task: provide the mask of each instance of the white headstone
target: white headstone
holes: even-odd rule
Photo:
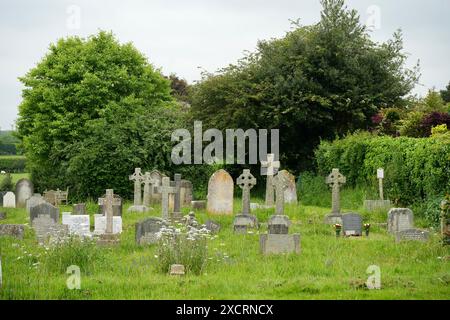
[[[221,169],[217,171],[210,177],[208,185],[207,204],[207,211],[212,214],[233,214],[233,201],[234,182],[232,178],[227,171]]]
[[[6,208],[16,208],[16,197],[14,193],[12,192],[8,192],[4,195],[3,200],[3,207]]]
[[[95,214],[94,217],[95,223],[95,227],[94,234],[96,235],[100,235],[105,233],[106,231],[106,216],[104,216],[100,214]],[[120,216],[114,216],[113,219],[113,234],[120,234],[122,231],[122,217]]]
[[[90,219],[89,215],[73,215],[72,216],[70,212],[63,212],[62,217],[62,224],[67,225],[68,225],[68,227],[69,233],[83,237],[89,237],[91,236],[90,227]]]

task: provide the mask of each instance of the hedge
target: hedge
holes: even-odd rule
[[[17,153],[17,149],[15,144],[0,144],[0,155],[14,155]]]
[[[26,163],[26,158],[23,156],[0,156],[0,170],[2,171],[19,173],[17,172],[23,172],[25,171]]]
[[[376,174],[377,168],[381,167],[385,169],[384,189],[386,196],[398,203],[408,205],[410,203],[443,195],[450,192],[450,133],[442,134],[426,138],[420,138],[377,136],[367,133],[358,133],[330,142],[321,142],[315,153],[318,173],[324,176],[328,174],[332,168],[338,168],[347,177],[347,185],[353,186],[360,185],[370,186],[376,188],[377,183]]]

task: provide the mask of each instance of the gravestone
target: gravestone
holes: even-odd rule
[[[16,207],[19,208],[25,208],[27,199],[28,199],[33,196],[34,190],[33,183],[28,179],[24,178],[19,180],[16,184],[15,192],[16,196]]]
[[[37,206],[46,202],[43,197],[39,194],[34,194],[33,196],[29,198],[26,202],[26,209],[28,214],[32,213],[31,212],[31,208]]]
[[[276,195],[276,215],[284,215],[285,193],[286,189],[287,189],[290,182],[288,177],[284,174],[279,174],[282,172],[280,171],[272,180]]]
[[[289,218],[287,217],[289,216],[281,215],[274,215],[269,218],[268,224],[268,228],[269,234],[288,234],[289,228],[291,223]]]
[[[4,195],[8,192],[6,191],[0,191],[0,205],[2,208],[3,204],[3,199]]]
[[[290,224],[291,224],[289,219],[287,216],[275,215],[269,219],[268,224],[268,234],[260,234],[260,252],[265,255],[273,254],[277,254],[300,253],[300,234],[288,234]]]
[[[3,207],[6,208],[16,208],[16,197],[14,193],[12,192],[8,192],[4,195],[3,200]]]
[[[113,215],[116,216],[122,216],[123,208],[122,198],[119,195],[115,194],[113,196]],[[99,207],[98,214],[105,215],[105,208],[103,204],[105,200],[106,196],[107,195],[103,195],[102,197],[98,199],[98,203]]]
[[[286,188],[284,192],[284,199],[285,203],[290,204],[296,204],[298,203],[297,194],[296,184],[295,180],[295,176],[290,173],[290,172],[286,170],[282,170],[277,174],[280,176],[284,176],[284,178],[287,182],[287,184]]]
[[[3,236],[10,236],[19,239],[23,239],[24,232],[25,226],[20,224],[0,224],[0,237]]]
[[[343,235],[346,236],[362,236],[362,216],[356,213],[347,213],[343,215],[342,216],[342,225]]]
[[[49,214],[42,214],[44,215],[39,215],[32,220],[32,226],[35,231],[37,239],[40,244],[48,242],[54,239],[58,240],[64,239],[68,234],[68,225],[61,225],[56,222]]]
[[[160,233],[160,229],[165,226],[165,222],[163,219],[156,217],[151,217],[135,224],[135,236],[136,244],[140,245],[147,244],[153,244],[158,242],[160,238],[161,234]]]
[[[265,205],[268,206],[273,206],[274,204],[274,197],[273,176],[278,173],[277,172],[280,166],[280,162],[279,161],[275,161],[275,155],[273,154],[268,154],[267,157],[267,161],[261,161],[261,175],[266,175],[266,182]]]
[[[161,203],[161,200],[162,196],[160,192],[160,187],[162,183],[162,179],[165,175],[160,172],[157,170],[153,170],[151,171],[150,172],[150,176],[153,181],[155,181],[155,183],[152,187],[151,192],[151,203]]]
[[[180,264],[172,264],[169,271],[170,275],[176,276],[180,276],[185,275],[185,266]]]
[[[76,215],[87,215],[86,205],[85,203],[81,203],[79,204],[75,204],[73,208],[73,214]]]
[[[191,203],[193,199],[193,186],[190,180],[181,180],[180,193],[181,201],[181,205],[184,206],[189,206]]]
[[[215,234],[219,232],[221,228],[221,225],[218,223],[212,220],[207,220],[205,223],[205,228],[211,232],[213,234]]]
[[[89,215],[73,215],[69,212],[64,212],[62,215],[62,224],[68,226],[68,230],[70,235],[76,235],[82,237],[91,237],[90,226],[90,219]]]
[[[149,210],[149,208],[142,203],[142,185],[144,182],[144,176],[142,175],[141,168],[135,168],[135,172],[131,175],[129,176],[129,180],[134,182],[134,200],[133,204],[130,208],[129,206],[128,212],[139,212],[141,213],[150,211]]]
[[[396,242],[407,241],[421,241],[425,242],[428,241],[429,237],[429,233],[428,231],[413,228],[400,231],[395,233],[395,236]]]
[[[117,245],[119,242],[118,234],[122,232],[122,216],[113,216],[113,212],[114,194],[113,189],[107,189],[105,197],[102,204],[105,208],[105,216],[101,218],[98,218],[98,222],[99,224],[104,221],[105,225],[104,227],[97,224],[97,219],[95,229],[96,227],[97,232],[100,231],[100,237],[97,242],[98,245],[104,246]]]
[[[59,208],[56,207],[46,202],[45,202],[31,208],[30,211],[30,221],[32,225],[33,221],[33,220],[40,216],[47,216],[52,219],[54,223],[58,223],[59,221]]]
[[[414,225],[413,216],[413,212],[408,208],[391,208],[388,213],[388,232],[394,233],[410,229],[412,229]]]
[[[149,208],[150,209],[152,202],[152,196],[154,188],[158,186],[160,181],[152,177],[150,172],[146,172],[143,179],[144,186],[144,190],[143,205]]]
[[[242,234],[247,233],[249,229],[252,229],[259,228],[259,224],[257,219],[256,216],[248,214],[239,214],[235,216],[233,223],[233,229],[235,233]]]
[[[99,214],[94,214],[94,230],[93,234],[96,235],[100,235],[105,233],[106,231],[106,216]],[[113,234],[120,234],[122,231],[122,217],[118,216],[113,216]]]
[[[169,197],[170,195],[175,193],[177,188],[170,186],[170,178],[168,177],[163,177],[162,180],[162,184],[160,189],[161,197],[161,213],[162,217],[165,221],[170,219],[169,206]]]
[[[340,210],[340,187],[346,182],[346,178],[339,172],[339,169],[334,168],[331,173],[327,176],[326,180],[325,180],[327,184],[331,186],[332,190],[332,207],[331,214],[327,215],[325,219],[325,223],[331,224],[342,223],[341,215]]]
[[[208,213],[213,214],[222,214],[233,215],[233,206],[234,202],[233,200],[234,182],[232,178],[226,170],[220,169],[213,174],[210,178],[208,184],[207,205],[207,209]]]
[[[182,218],[181,209],[181,174],[175,174],[174,177],[174,186],[175,190],[174,197],[174,202],[172,218],[176,220],[178,220]]]
[[[194,200],[196,201],[191,201],[191,206],[194,210],[195,209],[201,210],[206,209],[206,201],[204,200]]]
[[[380,199],[376,200],[365,200],[364,203],[364,208],[368,211],[386,210],[391,208],[392,206],[391,201],[389,200],[385,200],[384,197],[383,189],[384,169],[382,168],[378,168],[377,171],[377,178],[379,181],[379,195]]]
[[[256,184],[256,179],[251,173],[249,169],[244,169],[242,174],[237,178],[236,183],[242,190],[242,212],[235,217],[233,224],[234,231],[237,233],[247,233],[249,228],[259,228],[259,224],[256,216],[250,215],[250,191]]]
[[[0,220],[2,220],[6,219],[7,216],[6,212],[0,212]]]

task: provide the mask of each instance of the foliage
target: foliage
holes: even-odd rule
[[[446,112],[447,110],[447,106],[446,106],[444,101],[439,92],[438,92],[433,89],[431,89],[425,97],[418,102],[414,108],[417,111],[429,113],[434,112]]]
[[[448,128],[446,124],[441,124],[436,126],[431,129],[431,135],[434,136],[447,133],[448,132]]]
[[[450,81],[449,83],[444,90],[441,90],[440,93],[441,97],[445,103],[450,103]]]
[[[425,116],[423,112],[416,111],[412,111],[407,114],[405,118],[401,121],[400,130],[400,135],[402,136],[413,137],[420,138],[418,137],[423,137],[423,133],[420,126],[424,117]]]
[[[12,191],[14,187],[14,183],[13,185],[11,174],[8,172],[3,178],[0,182],[0,191]]]
[[[24,172],[26,167],[27,162],[25,157],[23,156],[0,156],[0,170],[1,170],[9,172]]]
[[[433,127],[444,124],[449,127],[450,127],[450,114],[446,113],[434,112],[431,113],[426,115],[422,120],[420,124],[420,130],[424,137],[425,136],[429,136],[431,135],[431,131]]]
[[[380,167],[385,167],[385,188],[387,196],[396,203],[406,204],[433,196],[442,195],[450,190],[450,137],[448,133],[432,137],[419,139],[402,137],[398,138],[386,137],[379,137],[361,132],[333,142],[322,142],[316,152],[316,158],[319,174],[324,176],[330,172],[332,168],[338,168],[347,178],[347,184],[353,186],[360,184],[372,184],[376,182],[376,170]]]
[[[403,105],[403,96],[410,91],[417,79],[415,70],[405,69],[404,64],[406,57],[402,50],[401,33],[396,33],[392,40],[380,45],[371,41],[355,10],[347,10],[342,0],[324,0],[320,23],[310,26],[297,25],[284,38],[258,42],[257,52],[250,53],[236,63],[225,68],[214,74],[204,73],[202,81],[192,87],[192,119],[202,120],[205,127],[222,129],[229,128],[280,128],[280,159],[286,167],[295,171],[309,166],[312,162],[313,150],[321,139],[327,139],[360,128],[371,126],[371,119],[382,107]]]
[[[12,131],[1,131],[0,129],[0,155],[13,155],[17,154],[17,151],[16,144],[19,143],[18,139],[14,136]]]
[[[22,140],[28,160],[29,169],[36,189],[70,187],[76,197],[97,196],[107,188],[114,188],[125,197],[132,191],[124,182],[135,167],[157,168],[163,170],[170,166],[170,133],[177,122],[176,107],[170,94],[170,83],[130,44],[120,44],[111,33],[102,32],[89,38],[69,37],[51,45],[47,55],[21,79],[26,88],[23,92],[23,101],[19,107],[18,135]]]

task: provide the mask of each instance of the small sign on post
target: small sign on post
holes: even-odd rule
[[[379,180],[379,190],[380,200],[384,200],[383,189],[384,170],[383,168],[378,168],[377,171],[377,177]]]

